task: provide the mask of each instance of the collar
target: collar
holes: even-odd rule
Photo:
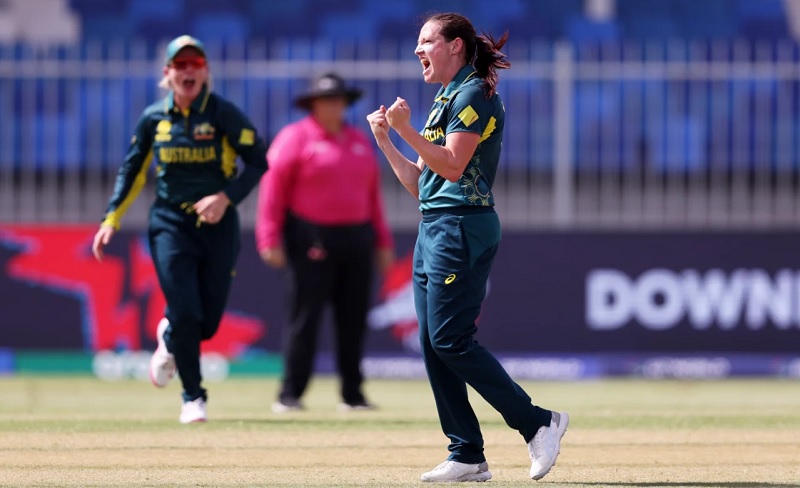
[[[203,113],[207,105],[207,103],[211,93],[207,84],[204,84],[202,89],[189,108],[197,113]],[[174,101],[174,91],[170,90],[165,100],[165,111],[167,113],[176,109]]]
[[[313,117],[313,116],[309,115],[305,117],[304,121],[307,127],[308,132],[317,139],[336,137],[331,134]],[[347,122],[344,121],[341,134],[346,135],[348,134],[348,128],[349,126]]]
[[[461,86],[465,82],[471,78],[476,74],[476,70],[470,63],[461,68],[447,85],[440,88],[434,101],[437,102],[446,102],[453,97],[455,93]]]

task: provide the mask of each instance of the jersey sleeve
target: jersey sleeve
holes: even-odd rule
[[[227,142],[244,163],[244,168],[241,174],[230,182],[224,191],[232,203],[236,205],[242,201],[258,183],[268,166],[266,156],[266,145],[251,122],[239,109],[229,102],[224,101],[219,116],[219,122],[227,138]]]
[[[141,191],[145,184],[148,169],[152,160],[152,149],[153,139],[152,120],[145,112],[139,119],[126,156],[119,170],[112,195],[109,202],[102,224],[115,227],[119,231],[122,217]]]
[[[488,126],[493,109],[492,104],[486,99],[482,90],[479,86],[468,86],[459,90],[451,101],[449,107],[446,133],[457,132],[470,132],[482,135]]]

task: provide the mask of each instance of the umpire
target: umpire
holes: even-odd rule
[[[149,235],[150,252],[167,305],[164,318],[157,327],[158,347],[150,360],[150,377],[156,387],[165,387],[178,370],[181,379],[183,404],[179,419],[181,423],[205,421],[207,392],[201,385],[200,358],[201,341],[210,339],[217,331],[228,297],[240,244],[239,217],[235,206],[246,197],[266,170],[265,145],[252,124],[234,105],[211,91],[210,75],[203,43],[189,36],[181,36],[168,43],[161,86],[170,91],[166,97],[145,109],[138,123],[127,155],[120,169],[104,219],[94,239],[93,251],[98,261],[103,259],[103,249],[119,228],[122,216],[143,187],[149,167],[154,164],[156,169],[156,199],[150,210]],[[237,154],[244,161],[243,171],[237,176]]]
[[[301,400],[312,374],[319,323],[325,306],[329,303],[333,308],[337,366],[341,379],[341,411],[373,409],[363,393],[361,363],[374,264],[376,257],[379,269],[385,270],[392,264],[393,243],[381,202],[380,171],[371,142],[362,131],[344,121],[347,110],[361,95],[360,89],[348,87],[337,73],[326,73],[313,80],[311,88],[295,100],[295,106],[309,112],[307,116],[281,129],[273,140],[268,155],[270,170],[261,180],[256,225],[257,248],[266,265],[278,268],[288,266],[291,279],[290,322],[285,330],[283,350],[285,367],[281,389],[272,411],[283,412],[302,409]]]

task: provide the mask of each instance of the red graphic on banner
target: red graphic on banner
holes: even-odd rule
[[[405,345],[406,349],[419,350],[418,331],[418,323],[413,298],[412,271],[413,253],[409,253],[404,257],[396,260],[386,274],[380,290],[380,297],[381,303],[370,310],[368,319],[369,327],[375,330],[391,329],[392,336]]]
[[[91,243],[96,230],[95,226],[56,227],[19,225],[0,227],[0,241],[14,244],[22,250],[8,262],[6,273],[12,278],[32,284],[70,293],[81,298],[84,305],[83,315],[85,340],[87,347],[95,351],[110,349],[139,350],[142,346],[142,330],[148,339],[155,340],[155,330],[166,306],[147,247],[138,239],[130,239],[129,263],[118,257],[107,254],[102,263],[95,260],[91,252]],[[267,328],[262,321],[225,312],[216,336],[202,344],[202,351],[220,353],[229,357],[236,356],[263,336]],[[143,308],[139,306],[143,298],[147,302]],[[128,297],[123,296],[128,283]]]

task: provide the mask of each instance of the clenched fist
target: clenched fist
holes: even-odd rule
[[[389,129],[389,125],[386,119],[386,114],[387,110],[385,106],[381,104],[380,108],[367,116],[368,121],[373,134],[377,140],[384,137],[388,137]]]
[[[411,109],[403,98],[397,97],[396,101],[386,110],[386,119],[390,127],[398,131],[402,127],[410,124]]]

